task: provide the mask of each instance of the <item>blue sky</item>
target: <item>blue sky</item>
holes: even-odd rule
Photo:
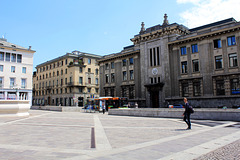
[[[72,51],[77,50],[84,52],[102,55],[119,52],[126,46],[132,45],[130,39],[140,31],[141,26],[141,22],[144,22],[146,28],[163,23],[163,15],[167,12],[169,22],[182,24],[190,28],[227,18],[234,17],[237,21],[240,17],[239,11],[240,3],[235,0],[170,0],[166,1],[160,0],[74,0],[0,0],[0,18],[1,22],[0,29],[0,37],[4,36],[10,42],[28,48],[30,45],[36,52],[34,56],[34,66]],[[218,1],[218,7],[215,7]],[[222,13],[221,9],[225,10]]]

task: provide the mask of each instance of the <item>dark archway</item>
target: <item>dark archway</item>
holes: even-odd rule
[[[150,107],[153,108],[159,108],[160,104],[159,106],[159,100],[160,102],[159,97],[159,93],[162,89],[164,85],[164,83],[157,83],[155,84],[151,84],[145,85],[145,86],[150,94]]]

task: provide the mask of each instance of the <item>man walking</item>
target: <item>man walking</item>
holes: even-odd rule
[[[189,104],[186,97],[185,99],[184,97],[185,108],[185,112],[183,113],[184,119],[183,120],[187,123],[188,127],[187,129],[191,129],[191,127],[190,116],[191,112]]]

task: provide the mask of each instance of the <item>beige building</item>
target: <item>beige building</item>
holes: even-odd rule
[[[83,106],[87,98],[93,98],[99,97],[99,67],[97,61],[101,56],[96,55],[82,52],[78,51],[73,51],[73,52],[38,65],[37,64],[36,71],[33,76],[33,105],[52,105],[73,106],[77,105],[79,106]]]
[[[3,38],[0,38],[0,100],[30,100],[30,104],[31,103],[32,95],[32,82],[33,60],[33,56],[35,52],[35,51],[31,50],[31,45],[29,48],[25,48],[11,43],[7,42],[7,40]]]

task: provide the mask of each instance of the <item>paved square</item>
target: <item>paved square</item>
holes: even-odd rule
[[[206,159],[210,158],[221,159],[240,159],[240,127],[239,122],[216,121],[192,120],[192,130],[186,130],[187,125],[181,119],[161,118],[134,117],[122,116],[112,116],[100,113],[58,112],[31,110],[29,117],[0,117],[0,159],[22,160],[27,159],[77,159],[115,159],[113,160],[122,159],[175,159],[183,160],[192,159]]]

